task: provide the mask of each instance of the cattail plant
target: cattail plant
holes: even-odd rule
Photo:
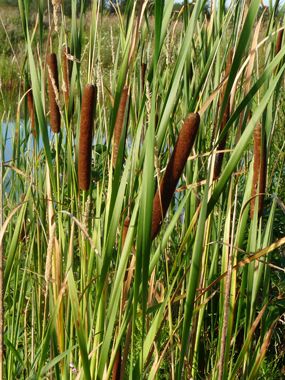
[[[193,146],[200,122],[200,117],[198,113],[192,113],[186,119],[180,132],[173,152],[168,164],[162,180],[155,194],[153,202],[152,226],[151,237],[153,240],[158,233],[172,198],[174,192],[185,165],[188,157]]]
[[[264,197],[266,182],[266,145],[264,140],[262,137],[262,127],[259,122],[254,129],[254,153],[253,176],[251,196],[252,197],[250,207],[250,215],[251,219],[253,219],[255,208],[256,198],[258,195],[258,217],[262,216],[264,201]]]
[[[224,153],[220,152],[216,154],[214,167],[214,171],[213,178],[215,179],[219,177],[221,170]],[[221,132],[223,131],[229,119],[230,115],[230,99],[228,99],[225,110],[223,114],[221,122],[220,131]],[[225,72],[225,77],[228,77],[229,74],[231,69],[232,64],[233,50],[231,49],[228,57]],[[224,136],[224,137],[220,142],[218,146],[218,151],[222,151],[225,149],[227,136]],[[223,102],[224,98],[225,87],[224,85],[223,90],[220,99],[220,106]]]
[[[284,29],[280,30],[279,31],[277,37],[275,49],[275,55],[277,55],[281,49],[282,41],[283,37]]]
[[[116,118],[113,137],[113,167],[115,168],[116,165],[119,148],[121,136],[123,128],[126,109],[127,102],[128,100],[128,96],[129,90],[127,86],[123,89],[121,96],[119,105]]]
[[[82,102],[81,113],[80,128],[79,147],[78,170],[78,174],[79,188],[82,190],[88,190],[90,185],[91,169],[91,160],[92,138],[92,131],[95,112],[95,102],[97,94],[97,90],[94,85],[88,84],[85,88],[83,93]]]
[[[60,112],[58,103],[59,101],[59,90],[58,71],[56,53],[52,53],[47,56],[48,76],[48,90],[49,94],[50,116],[50,122],[51,128],[54,133],[59,133],[60,129]]]
[[[71,66],[70,62],[71,62],[68,58],[69,53],[70,55],[70,50],[68,46],[66,46],[63,48],[62,55],[62,60],[63,80],[63,88],[65,103],[67,109],[68,107],[69,102],[70,86],[70,82]]]
[[[27,93],[27,103],[30,120],[31,126],[31,133],[33,134],[34,138],[36,138],[36,134],[35,119],[35,115],[34,104],[32,91],[31,87]]]

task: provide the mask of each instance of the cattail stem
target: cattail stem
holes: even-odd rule
[[[96,86],[88,84],[85,88],[83,93],[82,102],[81,114],[80,127],[79,150],[78,172],[79,188],[82,190],[88,190],[90,185],[91,169],[91,161],[92,139],[92,134],[93,124],[95,112],[95,102],[97,94]]]
[[[33,134],[34,138],[36,138],[36,134],[35,119],[35,114],[33,96],[32,89],[30,88],[27,94],[27,103],[30,120],[31,126],[31,133]]]
[[[115,124],[113,138],[113,167],[115,168],[117,160],[121,137],[123,128],[126,109],[127,102],[128,100],[128,87],[124,87],[123,91],[122,92],[118,109]]]
[[[251,198],[252,196],[250,207],[250,216],[253,220],[255,210],[256,196],[258,196],[258,217],[262,216],[264,201],[264,197],[266,182],[266,145],[264,139],[262,139],[262,128],[260,123],[254,128],[254,153],[253,176],[252,187]]]
[[[216,154],[214,167],[214,171],[213,178],[215,179],[219,177],[221,171],[224,153],[222,152]],[[220,133],[223,131],[229,119],[230,115],[230,99],[228,99],[224,113],[222,119],[220,129]],[[228,56],[226,66],[225,73],[225,77],[228,77],[231,69],[232,64],[233,50],[231,49]],[[225,149],[227,136],[224,136],[224,137],[221,141],[218,146],[218,151],[222,151]],[[220,99],[220,104],[222,104],[224,99],[225,86],[224,85]]]
[[[141,65],[141,83],[142,89],[143,91],[145,87],[145,83],[146,67],[146,63],[143,62]]]
[[[54,133],[60,133],[60,112],[58,103],[59,99],[59,88],[58,71],[56,53],[52,53],[47,56],[48,74],[48,90],[49,94],[50,112],[50,122],[51,128]]]
[[[151,238],[154,239],[158,233],[172,198],[174,192],[187,160],[194,143],[200,121],[200,117],[198,113],[193,113],[188,116],[180,132],[173,152],[160,185],[157,190],[153,202],[152,227]]]
[[[66,109],[68,109],[69,102],[70,86],[70,76],[71,68],[70,61],[67,56],[70,54],[70,50],[69,47],[65,46],[63,49],[62,56],[62,60],[63,80],[63,87],[64,97],[65,101]]]

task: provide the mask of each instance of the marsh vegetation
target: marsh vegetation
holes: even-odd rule
[[[0,279],[3,290],[0,324],[0,372],[3,379],[238,379],[280,379],[284,374],[285,347],[284,343],[285,305],[285,201],[284,90],[285,50],[282,13],[277,2],[269,7],[261,7],[260,0],[216,1],[205,14],[206,1],[186,2],[178,10],[173,1],[125,1],[124,10],[115,4],[111,15],[95,0],[86,8],[83,3],[72,0],[70,13],[65,12],[63,2],[54,0],[47,5],[45,1],[18,0],[18,8],[4,8],[14,12],[17,27],[1,14],[3,39],[6,47],[1,56],[0,73],[2,80],[0,173],[2,212],[0,235],[3,269]]]

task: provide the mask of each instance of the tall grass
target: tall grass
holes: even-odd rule
[[[67,19],[59,2],[52,2],[56,9],[48,8],[49,29],[47,39],[44,27],[44,1],[40,1],[37,18],[30,15],[29,0],[18,0],[26,49],[20,57],[23,69],[19,74],[22,80],[29,80],[32,88],[27,102],[21,89],[16,118],[5,116],[2,123],[2,158],[9,140],[5,134],[4,121],[13,121],[12,161],[4,163],[2,177],[4,204],[4,222],[0,232],[0,243],[4,245],[4,344],[4,378],[40,379],[140,379],[192,379],[278,378],[284,353],[280,352],[284,311],[284,257],[285,231],[280,222],[284,216],[284,142],[280,137],[284,131],[283,123],[285,51],[275,6],[260,10],[260,0],[231,2],[227,9],[225,1],[214,2],[208,18],[204,12],[205,1],[186,2],[179,12],[174,12],[174,1],[139,2],[127,0],[124,12],[114,4],[115,15],[101,15],[100,2],[94,1],[91,11],[85,12],[83,2],[72,1],[72,17]],[[52,48],[54,52],[52,63],[45,60]],[[195,117],[195,130],[185,130],[193,121]],[[260,139],[252,141],[258,127]],[[109,54],[110,61],[104,64],[104,54]],[[58,64],[58,80],[54,69],[56,60]],[[154,234],[153,225],[155,219],[158,223]],[[20,238],[25,225],[25,239]],[[33,123],[37,133],[32,137]]]

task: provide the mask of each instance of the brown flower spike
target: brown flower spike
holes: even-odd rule
[[[154,239],[158,233],[171,201],[174,192],[180,177],[181,177],[183,170],[194,143],[200,122],[200,117],[198,113],[191,113],[184,122],[184,123],[180,132],[173,152],[168,164],[164,175],[159,187],[158,188],[154,197],[153,204],[152,225],[151,238]]]
[[[113,137],[113,167],[115,168],[116,165],[119,148],[122,131],[123,130],[124,120],[126,108],[128,97],[128,88],[126,85],[123,90],[121,96],[119,105],[116,118]]]
[[[27,103],[30,120],[31,126],[31,133],[33,134],[34,138],[36,138],[36,134],[35,119],[35,115],[34,104],[32,91],[31,87],[27,93]]]
[[[82,100],[81,115],[80,126],[79,149],[78,172],[79,188],[82,190],[88,190],[90,185],[91,169],[92,131],[96,105],[95,104],[97,93],[96,87],[90,84],[85,87],[83,94]]]
[[[277,37],[276,45],[275,50],[275,55],[277,55],[281,49],[282,41],[283,37],[284,29],[280,30],[279,31]]]
[[[50,53],[47,58],[48,72],[48,90],[49,94],[50,114],[50,122],[51,128],[54,133],[60,133],[60,112],[59,107],[57,103],[57,99],[59,86],[58,75],[57,59],[55,53]]]

